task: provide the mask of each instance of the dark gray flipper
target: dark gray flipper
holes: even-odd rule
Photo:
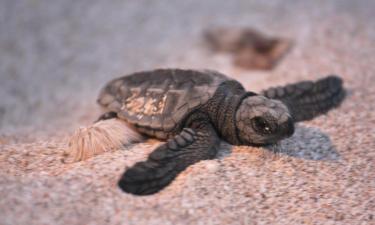
[[[201,123],[192,128],[186,128],[178,135],[171,139],[166,143],[160,146],[148,157],[147,161],[137,163],[132,167],[125,171],[118,184],[121,189],[128,193],[139,195],[147,195],[155,193],[167,186],[181,172],[189,166],[201,160],[210,159],[214,158],[217,152],[220,141],[215,131],[211,125],[207,123]]]
[[[280,100],[287,105],[296,123],[297,122],[307,120],[309,120],[319,115],[324,113],[337,106],[341,103],[345,96],[345,91],[342,85],[342,79],[333,75],[321,79],[314,82],[310,81],[304,81],[282,87],[271,88],[263,91],[262,94],[269,98]]]
[[[106,120],[114,118],[117,118],[118,117],[116,112],[110,111],[111,112],[107,112],[101,115],[95,122],[98,122],[102,120]]]

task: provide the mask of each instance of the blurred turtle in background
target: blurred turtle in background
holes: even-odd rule
[[[266,70],[271,70],[288,51],[292,45],[292,41],[285,39],[268,37],[261,33],[251,28],[236,28],[223,27],[219,28],[208,29],[204,33],[205,42],[212,51],[217,52],[224,52],[232,54],[234,58],[234,64],[245,69]]]

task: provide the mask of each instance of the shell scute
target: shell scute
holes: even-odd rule
[[[203,72],[191,70],[169,69],[162,69],[160,70],[148,71],[133,74],[116,79],[108,83],[102,91],[98,99],[98,103],[103,106],[118,113],[119,117],[137,126],[146,127],[150,129],[162,131],[170,131],[186,116],[193,110],[208,101],[214,94],[218,86],[223,82],[230,79],[223,75],[213,71],[203,71]],[[164,136],[158,133],[158,136]]]

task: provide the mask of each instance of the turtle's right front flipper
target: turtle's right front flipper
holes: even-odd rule
[[[137,163],[132,167],[126,170],[119,182],[119,185],[122,190],[129,193],[140,195],[146,195],[156,193],[168,185],[181,172],[189,166],[201,160],[212,159],[216,155],[220,141],[213,127],[206,122],[196,124],[191,128],[186,128],[178,135],[171,139],[166,143],[160,146],[148,157],[147,161]]]

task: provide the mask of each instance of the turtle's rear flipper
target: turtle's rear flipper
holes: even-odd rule
[[[119,182],[119,187],[124,191],[132,194],[141,195],[146,195],[156,193],[168,185],[182,171],[189,166],[201,160],[212,159],[216,155],[220,141],[216,133],[211,125],[206,123],[202,123],[193,128],[186,128],[178,135],[171,139],[166,143],[160,146],[148,157],[147,161],[137,163],[132,167],[126,170]]]
[[[110,111],[108,112],[107,112],[101,115],[95,122],[95,123],[100,121],[102,120],[106,120],[116,118],[118,118],[117,113],[118,112]]]
[[[143,139],[142,135],[135,131],[131,125],[120,119],[110,117],[114,114],[106,113],[98,119],[98,121],[87,127],[78,128],[71,137],[69,143],[68,147],[64,153],[63,161],[67,163],[85,160],[105,152],[121,149],[130,144],[135,142],[139,142]]]
[[[328,76],[315,82],[309,81],[304,81],[282,87],[271,88],[263,91],[262,94],[268,98],[277,99],[281,101],[287,105],[296,123],[297,122],[307,120],[309,120],[319,115],[324,113],[337,106],[341,103],[345,96],[345,91],[342,85],[342,79],[333,75]]]

